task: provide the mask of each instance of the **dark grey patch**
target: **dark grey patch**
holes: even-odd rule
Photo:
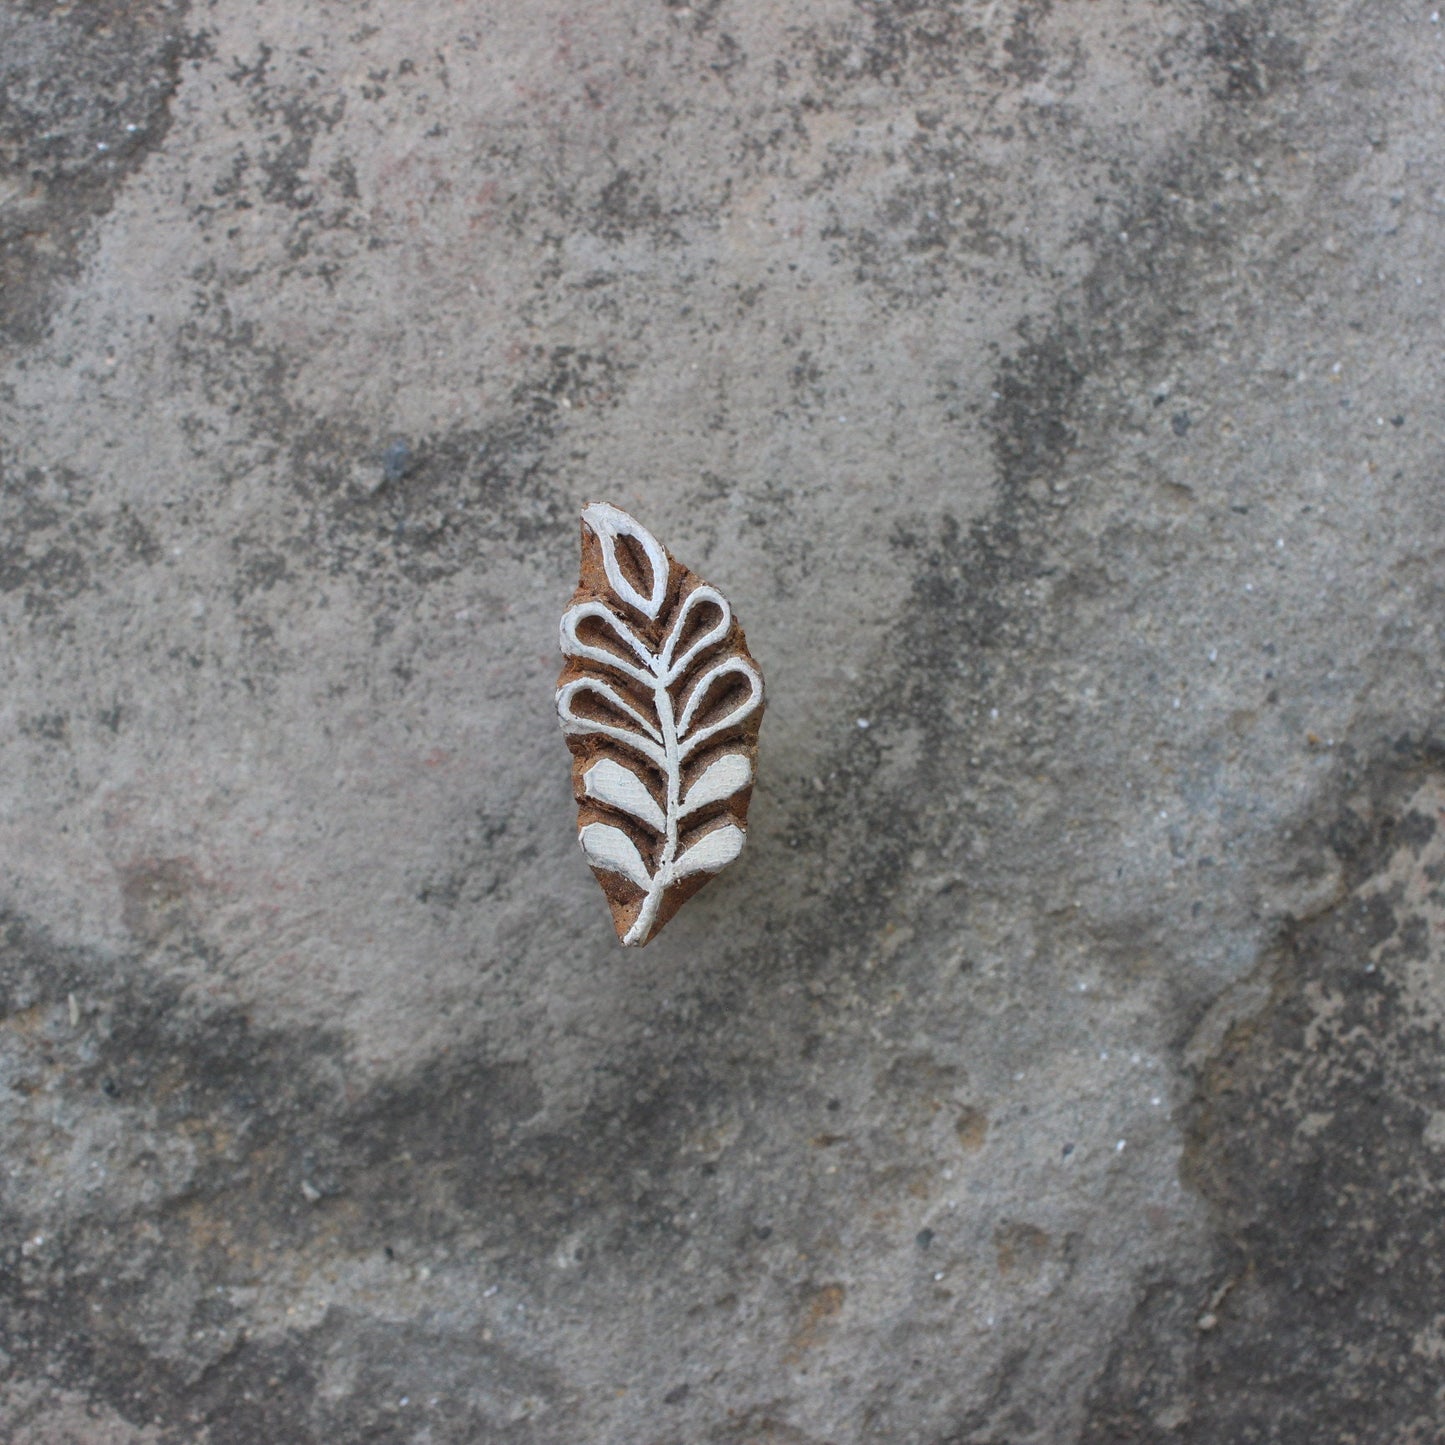
[[[413,458],[410,445],[405,438],[394,438],[387,446],[382,457],[382,472],[384,481],[388,483],[396,483],[405,477],[411,466]]]
[[[76,548],[53,544],[40,552],[29,551],[21,540],[0,546],[0,591],[25,591],[27,610],[37,614],[53,613],[66,601],[84,591],[89,581],[89,566],[85,555]]]
[[[101,521],[88,510],[89,492],[77,479],[67,476],[49,477],[38,469],[29,469],[20,477],[5,476],[0,492],[0,592],[23,594],[26,611],[34,617],[54,614],[88,587]]]
[[[961,127],[936,125],[915,133],[904,143],[894,161],[898,179],[864,224],[846,222],[836,214],[824,230],[823,237],[838,244],[841,255],[852,259],[859,280],[878,287],[906,305],[950,294],[964,277],[975,275],[981,259],[999,256],[1012,244],[998,226],[988,197],[998,178],[978,158],[976,140]]]
[[[128,930],[140,941],[154,946],[178,930],[188,935],[194,927],[193,896],[204,889],[204,881],[199,868],[191,858],[175,856],[135,859],[121,870],[122,917]]]
[[[1181,365],[1202,335],[1195,310],[1231,270],[1236,247],[1269,200],[1230,188],[1225,172],[1247,159],[1237,140],[1212,127],[1131,183],[1124,208],[1093,235],[1095,262],[1084,281],[1043,328],[1026,330],[1016,354],[999,364],[985,416],[998,478],[994,506],[967,527],[947,514],[895,532],[895,544],[911,554],[916,578],[876,689],[853,700],[871,727],[851,733],[815,770],[827,787],[800,797],[785,836],[800,857],[846,856],[836,886],[823,889],[819,910],[798,919],[787,946],[805,970],[810,959],[828,959],[831,970],[865,962],[881,928],[877,900],[898,897],[921,850],[933,866],[975,867],[972,851],[988,824],[967,803],[934,809],[915,800],[958,796],[959,780],[1018,771],[1018,758],[1048,747],[1049,728],[1028,670],[1040,671],[1038,595],[1048,593],[1059,607],[1102,593],[1104,579],[1088,564],[1063,577],[1052,575],[1050,544],[1069,496],[1052,492],[1084,435],[1105,439],[1136,424],[1102,386],[1086,391],[1090,374],[1139,376]],[[907,734],[920,760],[907,777],[882,772],[891,732]],[[986,727],[989,703],[1003,701],[1020,720],[1005,739]],[[978,409],[962,396],[954,407]]]
[[[1261,1445],[1438,1438],[1440,1369],[1434,1351],[1445,1287],[1445,1160],[1425,1138],[1426,1126],[1445,1109],[1438,1028],[1407,997],[1407,975],[1445,967],[1444,944],[1386,870],[1434,836],[1403,804],[1423,781],[1445,768],[1445,745],[1411,741],[1406,750],[1344,784],[1355,793],[1336,821],[1314,831],[1332,844],[1349,886],[1344,901],[1321,916],[1289,928],[1263,967],[1270,995],[1262,1010],[1236,1024],[1200,1071],[1190,1109],[1185,1174],[1210,1204],[1217,1230],[1212,1272],[1204,1279],[1162,1271],[1140,1300],[1090,1398],[1084,1442],[1257,1442]]]
[[[1260,99],[1281,81],[1297,79],[1303,69],[1301,46],[1283,31],[1296,5],[1258,4],[1209,15],[1206,21],[1205,55],[1223,77],[1216,92],[1224,100],[1246,102]]]
[[[113,524],[115,540],[126,559],[150,565],[160,560],[163,550],[151,527],[126,504],[122,504]]]
[[[509,835],[516,820],[508,814],[482,814],[462,832],[454,847],[455,857],[445,873],[427,880],[418,887],[415,895],[418,901],[449,912],[459,907],[494,906],[498,899],[506,896],[514,882],[526,877],[526,869],[536,857],[536,843],[520,842]]]
[[[1034,620],[1023,594],[1044,573],[1044,505],[1038,484],[1061,467],[1076,441],[1075,420],[1088,364],[1088,345],[1062,324],[1043,341],[1025,346],[999,369],[989,423],[998,479],[997,497],[990,512],[966,528],[946,515],[932,537],[901,534],[898,543],[917,555],[917,576],[885,679],[857,704],[874,726],[855,732],[818,770],[834,786],[814,796],[790,823],[788,841],[800,857],[816,859],[833,847],[850,859],[845,877],[811,920],[799,919],[789,949],[805,972],[825,960],[831,972],[860,966],[877,943],[881,919],[877,900],[895,898],[920,846],[938,860],[969,847],[974,825],[966,810],[899,804],[898,788],[911,800],[950,796],[970,765],[959,753],[966,745],[987,765],[990,748],[965,739],[950,701],[966,687],[976,714],[1023,654]],[[889,726],[897,722],[922,735],[916,773],[883,789],[877,779]]]
[[[725,11],[726,0],[698,0],[694,3],[686,3],[682,0],[663,0],[664,5],[676,24],[685,24],[695,40],[708,40],[712,48],[710,57],[700,56],[705,67],[702,77],[717,76],[726,82],[747,64],[747,56],[734,36],[720,27],[719,18]]]
[[[11,4],[0,9],[0,191],[9,197],[0,207],[0,345],[29,345],[43,336],[54,286],[77,272],[87,237],[95,221],[109,210],[121,185],[165,136],[182,60],[201,44],[180,32],[188,7],[158,0],[100,0],[80,5]]]
[[[1413,810],[1405,814],[1394,831],[1395,846],[1407,848],[1417,856],[1425,846],[1436,836],[1438,829],[1438,819],[1428,814]]]
[[[304,177],[317,135],[334,129],[344,116],[346,99],[342,92],[320,90],[318,74],[310,76],[310,86],[289,94],[274,84],[270,72],[274,49],[262,42],[249,62],[238,60],[226,77],[245,92],[247,106],[266,133],[255,161],[260,174],[260,196],[264,201],[298,211],[308,209],[316,199],[314,190]],[[237,172],[218,194],[228,194],[239,189],[240,177],[251,163],[249,157],[240,157]],[[344,168],[332,176],[344,195],[349,172]],[[355,174],[350,172],[351,189],[355,190]],[[298,242],[292,241],[293,260]]]
[[[261,194],[265,200],[297,210],[305,209],[313,204],[316,195],[302,175],[309,164],[315,138],[323,130],[332,130],[341,121],[345,107],[345,96],[336,96],[327,104],[311,103],[293,95],[275,109],[274,116],[280,127],[280,134],[262,149],[258,162],[264,178]]]
[[[237,556],[238,583],[233,590],[233,599],[239,603],[246,597],[257,592],[268,592],[280,582],[293,576],[290,565],[284,554],[261,547],[255,547],[238,539],[232,546]]]
[[[535,423],[554,421],[559,411],[590,408],[605,408],[615,403],[625,382],[625,373],[613,357],[605,353],[587,351],[564,345],[550,348],[535,348],[530,358],[532,374],[513,389],[514,406]]]
[[[258,377],[255,389],[259,407],[277,412],[277,433],[290,436],[288,469],[309,508],[309,519],[296,542],[333,571],[356,573],[382,589],[398,576],[410,583],[423,585],[471,567],[481,573],[503,550],[518,560],[534,560],[540,547],[561,568],[567,548],[576,546],[572,496],[556,483],[551,449],[569,411],[615,404],[626,373],[610,356],[563,346],[534,352],[525,379],[514,388],[509,411],[489,423],[422,438],[368,439],[364,428],[342,418],[306,423],[279,400],[275,382]],[[370,486],[359,482],[368,472],[378,480]]]
[[[826,390],[823,384],[824,374],[811,351],[804,349],[799,352],[790,372],[790,380],[794,405],[804,409],[816,411],[826,404]]]
[[[90,483],[62,468],[49,472],[32,467],[20,475],[0,475],[0,593],[18,593],[30,618],[64,625],[67,604],[90,588],[93,576],[102,571],[112,580],[128,565],[151,566],[160,559],[163,551],[149,524],[126,503],[114,511],[104,510]]]
[[[1021,3],[1015,7],[1009,34],[1003,46],[1009,58],[1004,69],[1021,85],[1033,83],[1043,78],[1047,71],[1045,49],[1037,34],[1037,22],[1052,9],[1052,0],[1035,0],[1035,3]]]
[[[338,185],[341,196],[347,200],[360,200],[360,191],[354,163],[348,158],[343,157],[335,162],[328,171],[328,176]]]
[[[466,1445],[473,1441],[522,1441],[538,1438],[526,1424],[529,1402],[545,1402],[553,1408],[566,1399],[565,1383],[556,1371],[535,1360],[511,1342],[491,1341],[424,1320],[395,1324],[339,1312],[311,1343],[312,1349],[344,1350],[348,1365],[355,1368],[355,1387],[322,1413],[313,1439],[343,1441],[412,1443],[424,1429],[424,1439]],[[235,1445],[247,1445],[264,1436],[235,1433]]]
[[[699,1039],[715,1031],[736,1045],[726,1019],[672,1017],[652,1044],[597,1076],[592,1100],[574,1119],[548,1121],[529,1065],[462,1050],[397,1081],[358,1088],[342,1037],[320,1028],[278,1032],[257,1028],[241,1009],[152,972],[133,958],[108,959],[57,945],[13,915],[0,915],[0,1049],[9,1086],[0,1104],[13,1138],[24,1139],[0,1181],[0,1341],[12,1379],[45,1379],[87,1395],[137,1425],[157,1425],[168,1445],[205,1433],[220,1445],[409,1440],[421,1420],[439,1445],[510,1438],[526,1398],[547,1406],[547,1439],[582,1437],[569,1423],[577,1402],[548,1366],[484,1335],[487,1315],[470,1308],[426,1311],[403,1327],[343,1309],[279,1336],[255,1330],[245,1299],[262,1263],[269,1279],[367,1260],[452,1271],[452,1301],[491,1278],[540,1302],[552,1296],[557,1242],[574,1236],[574,1278],[640,1272],[655,1278],[692,1241],[733,1261],[732,1235],[713,1224],[721,1184],[698,1177],[693,1138],[720,1119],[721,1087]],[[132,869],[133,926],[154,941],[198,887],[186,860],[163,859]],[[86,1193],[91,1176],[81,1156],[59,1205],[45,1158],[68,1158],[75,1138],[89,1139],[108,1169],[105,1191]],[[347,1360],[350,1386],[339,1398],[318,1389],[332,1359]]]
[[[261,206],[268,211],[268,225],[283,237],[285,259],[280,274],[298,273],[331,287],[344,264],[343,257],[365,244],[382,245],[381,238],[369,234],[366,219],[357,209],[359,194],[354,162],[344,155],[323,168],[314,162],[318,138],[336,131],[345,119],[347,93],[323,67],[307,68],[310,57],[305,51],[284,57],[288,71],[301,70],[295,79],[278,80],[273,49],[263,43],[248,57],[235,60],[225,77],[235,89],[234,105],[245,112],[252,134],[240,143],[224,171],[218,171],[207,193],[198,190],[190,199],[189,217],[203,236],[222,226],[231,234],[240,214]],[[313,246],[321,235],[329,236],[324,258],[313,257]],[[223,287],[205,305],[224,309],[228,299]],[[211,279],[202,267],[194,279],[203,283]],[[351,233],[340,241],[336,233]]]
[[[832,85],[861,80],[899,84],[912,77],[925,83],[956,75],[988,40],[977,13],[951,0],[856,0],[857,22],[831,28],[812,39],[813,65],[818,76]]]
[[[69,742],[70,724],[68,713],[52,713],[20,720],[20,730],[23,735],[34,739],[64,743]]]
[[[1188,434],[1191,424],[1191,419],[1188,412],[1178,412],[1171,416],[1170,423],[1171,429],[1176,436],[1183,437]]]
[[[644,177],[631,170],[619,169],[603,186],[590,211],[590,226],[606,240],[619,244],[638,232],[647,233],[657,245],[679,245],[684,238],[679,228],[685,213],[666,209],[655,191],[646,186]]]
[[[323,422],[297,435],[290,448],[290,466],[299,490],[311,505],[311,518],[301,540],[333,571],[361,573],[377,584],[398,573],[411,583],[427,584],[471,566],[481,571],[502,547],[522,561],[544,544],[560,557],[563,538],[571,539],[571,501],[551,483],[544,461],[553,428],[534,414],[509,417],[484,428],[458,430],[411,444],[406,470],[370,492],[353,481],[356,428],[341,422]]]

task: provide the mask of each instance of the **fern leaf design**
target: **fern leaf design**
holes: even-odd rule
[[[582,560],[580,584],[560,623],[560,646],[566,660],[557,687],[557,711],[573,760],[574,791],[579,809],[579,843],[610,904],[618,937],[630,947],[647,943],[689,897],[738,856],[743,846],[764,700],[763,675],[723,594],[672,559],[655,537],[624,511],[596,502],[582,511]]]

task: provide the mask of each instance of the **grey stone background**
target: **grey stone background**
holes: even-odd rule
[[[1445,700],[1442,475],[1445,27],[1429,0],[649,0],[514,4],[443,0],[3,0],[0,49],[0,1437],[16,1445],[515,1442],[519,1445],[1024,1445],[1028,1443],[1445,1441]],[[620,951],[574,841],[567,758],[551,714],[556,617],[575,580],[578,504],[595,496],[629,508],[733,601],[771,684],[750,849],[643,953]]]

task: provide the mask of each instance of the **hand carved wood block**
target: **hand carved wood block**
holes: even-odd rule
[[[561,620],[560,645],[566,660],[558,682],[556,706],[573,759],[573,785],[579,809],[579,843],[610,905],[616,932],[624,945],[645,945],[688,899],[741,853],[763,707],[763,679],[729,605],[720,593],[679,563],[631,516],[608,504],[592,503],[583,509],[580,584]]]

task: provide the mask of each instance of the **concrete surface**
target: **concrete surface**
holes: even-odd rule
[[[517,1445],[1445,1441],[1445,831],[1445,515],[1442,511],[1445,27],[1428,0],[840,0],[505,4],[440,0],[5,0],[0,6],[0,1437],[14,1445],[513,1442]],[[621,951],[573,837],[567,754],[551,716],[556,617],[575,581],[578,505],[589,496],[626,506],[733,601],[772,686],[749,852],[639,956]]]

